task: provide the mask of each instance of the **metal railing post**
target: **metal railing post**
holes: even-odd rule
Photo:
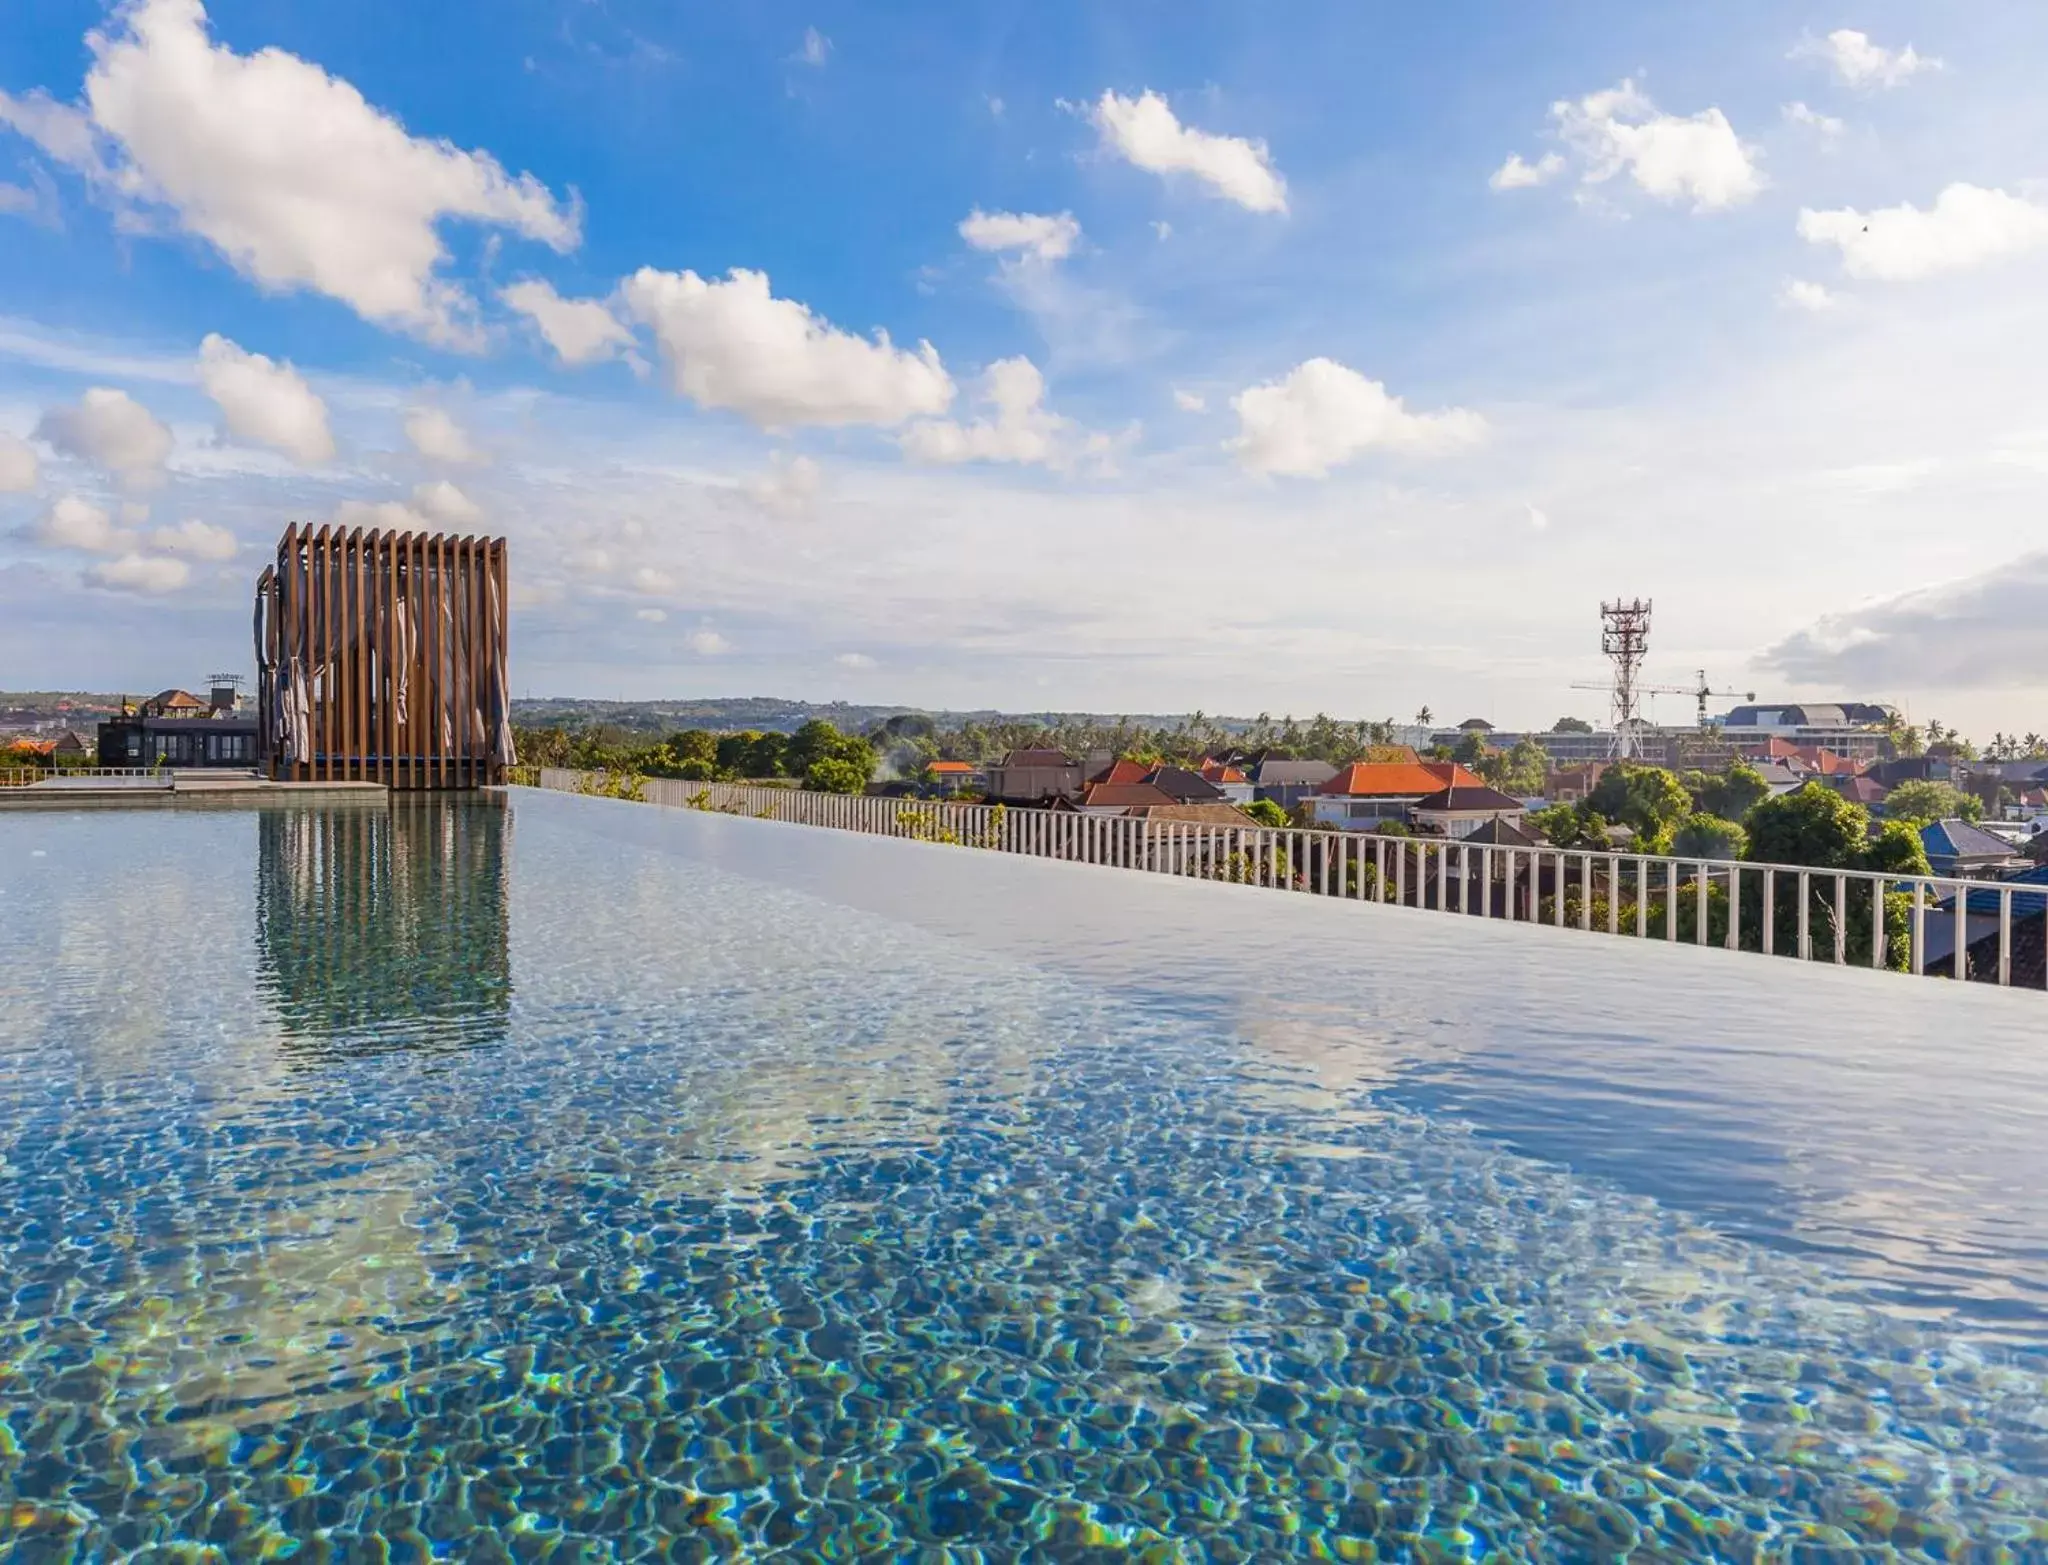
[[[2011,924],[2013,897],[2012,890],[2009,886],[2000,888],[1999,927],[1998,982],[2001,986],[2010,986],[2011,978],[2012,929]]]
[[[1915,976],[1924,975],[1925,948],[1924,943],[1925,915],[1925,882],[1916,878],[1913,884],[1910,932],[1911,945],[1910,970]]]
[[[1696,921],[1695,944],[1703,947],[1708,944],[1710,919],[1710,887],[1708,877],[1708,861],[1702,860],[1697,863],[1695,878],[1696,908]]]
[[[1763,924],[1761,932],[1761,950],[1764,955],[1774,955],[1775,912],[1775,871],[1767,865],[1762,871],[1763,885]]]
[[[1731,951],[1740,951],[1740,889],[1741,865],[1734,861],[1730,861],[1729,868],[1730,885],[1729,890],[1729,924],[1725,948]]]
[[[1798,875],[1799,906],[1796,927],[1797,955],[1799,960],[1809,962],[1812,958],[1810,927],[1810,904],[1811,896],[1810,871],[1802,869]]]
[[[1956,898],[1953,925],[1955,948],[1952,960],[1953,977],[1959,980],[1966,980],[1968,966],[1967,943],[1967,918],[1968,896],[1967,883],[1958,881],[1956,889]]]

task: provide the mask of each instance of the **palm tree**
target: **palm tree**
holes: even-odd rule
[[[1433,720],[1433,714],[1429,705],[1425,704],[1418,709],[1416,716],[1416,723],[1423,728],[1431,727]]]
[[[2038,732],[2029,732],[2022,741],[2025,747],[2025,758],[2032,758],[2043,754],[2043,738]]]

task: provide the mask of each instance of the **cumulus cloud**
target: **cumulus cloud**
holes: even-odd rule
[[[635,611],[635,618],[644,622],[657,624],[665,622],[668,616],[665,610],[658,608],[643,608]]]
[[[1420,414],[1411,412],[1380,383],[1330,359],[1318,357],[1301,363],[1283,379],[1246,389],[1231,400],[1240,421],[1240,433],[1228,444],[1246,468],[1261,473],[1321,477],[1373,447],[1430,455],[1471,444],[1485,437],[1486,425],[1480,415],[1460,409]]]
[[[345,529],[359,528],[401,532],[430,531],[432,527],[425,517],[404,502],[392,500],[369,502],[351,499],[340,502],[333,515],[334,524]]]
[[[409,442],[420,456],[431,461],[453,464],[475,464],[485,460],[484,455],[471,441],[459,424],[444,409],[422,404],[409,410],[404,421],[404,431]]]
[[[1910,44],[1894,51],[1874,43],[1868,35],[1858,30],[1843,28],[1831,32],[1824,38],[1806,38],[1792,50],[1790,58],[1815,58],[1826,62],[1841,82],[1856,88],[1895,88],[1921,72],[1941,70],[1941,60],[1919,55]]]
[[[816,68],[821,68],[827,63],[833,46],[831,40],[814,27],[807,28],[795,59],[800,63]]]
[[[1489,178],[1489,186],[1497,191],[1535,187],[1546,183],[1563,172],[1567,163],[1561,154],[1553,152],[1545,155],[1534,163],[1527,162],[1518,154],[1511,153],[1505,162]]]
[[[1286,183],[1274,166],[1264,141],[1212,134],[1181,123],[1162,94],[1148,90],[1134,99],[1106,90],[1091,112],[1104,148],[1146,171],[1163,175],[1187,173],[1208,186],[1213,192],[1254,212],[1284,213],[1288,207]]]
[[[691,651],[702,656],[717,656],[731,650],[731,643],[716,631],[706,628],[691,633],[686,639],[686,644]]]
[[[1552,105],[1555,132],[1581,159],[1583,184],[1598,185],[1625,173],[1644,193],[1666,202],[1690,201],[1695,211],[1717,210],[1748,202],[1766,183],[1755,161],[1755,150],[1741,141],[1721,109],[1711,107],[1687,118],[1663,113],[1627,79],[1615,87]]]
[[[183,559],[127,553],[116,559],[92,566],[84,573],[87,582],[105,589],[155,595],[175,591],[188,583],[191,574],[189,565]]]
[[[1784,285],[1780,294],[1781,301],[1788,306],[1812,313],[1823,313],[1834,309],[1839,302],[1837,296],[1823,285],[1803,279],[1790,279]]]
[[[46,547],[92,553],[114,553],[133,544],[133,535],[116,527],[108,511],[75,495],[65,495],[56,500],[40,518],[35,533],[36,540]]]
[[[170,431],[143,406],[118,389],[95,387],[86,391],[77,405],[47,409],[38,425],[35,435],[62,453],[103,469],[129,488],[145,488],[160,481],[173,443]]]
[[[348,304],[364,317],[453,347],[478,345],[474,300],[438,272],[447,255],[438,230],[444,219],[467,219],[569,250],[579,241],[580,214],[530,175],[510,177],[490,155],[408,135],[398,120],[369,104],[354,86],[279,48],[244,56],[211,41],[201,0],[132,0],[109,30],[87,35],[95,61],[86,78],[83,111],[38,96],[0,101],[1,118],[129,207],[167,211],[181,227],[211,243],[241,272],[269,289],[313,289]]]
[[[0,432],[0,494],[29,492],[36,487],[39,477],[39,462],[35,451],[28,443],[6,432]]]
[[[564,364],[577,365],[610,358],[631,342],[631,333],[601,300],[563,298],[547,281],[534,279],[517,283],[501,290],[498,297],[511,308],[528,317]]]
[[[201,387],[220,408],[225,429],[235,436],[280,450],[304,465],[328,462],[336,453],[325,405],[293,367],[247,351],[219,334],[210,334],[202,341],[198,370]]]
[[[651,566],[642,566],[633,571],[632,582],[635,588],[643,592],[658,593],[672,591],[676,584],[675,578],[668,572]]]
[[[430,522],[444,527],[457,528],[472,526],[481,521],[484,514],[480,506],[455,485],[444,478],[416,485],[412,493],[412,508]]]
[[[993,418],[971,422],[927,421],[911,425],[901,439],[903,450],[914,460],[931,463],[998,462],[1029,464],[1054,464],[1062,459],[1060,443],[1072,422],[1044,408],[1044,377],[1030,360],[1021,356],[997,361],[984,374],[980,397],[995,410]]]
[[[227,529],[192,517],[175,526],[155,529],[148,536],[148,545],[160,552],[216,562],[232,558],[238,551],[238,539]]]
[[[1841,136],[1846,128],[1843,120],[1814,110],[1801,100],[1784,105],[1781,111],[1786,122],[1813,130],[1825,141],[1833,141]]]
[[[1206,408],[1206,400],[1201,394],[1174,387],[1172,395],[1175,406],[1183,412],[1203,412]]]
[[[1810,243],[1835,245],[1840,251],[1844,270],[1851,276],[1884,281],[1910,281],[1976,268],[2048,245],[2048,207],[2001,190],[1959,183],[1944,188],[1931,208],[1923,211],[1909,204],[1866,212],[1849,209],[1822,211],[1803,209],[1798,218],[1798,234]]]
[[[1025,213],[985,212],[977,208],[957,226],[962,238],[975,249],[988,252],[1017,251],[1034,260],[1050,263],[1070,255],[1081,233],[1080,225],[1069,211],[1051,215]]]
[[[839,666],[852,670],[861,671],[874,669],[877,665],[875,658],[861,652],[846,652],[836,656],[835,661]]]
[[[834,327],[797,301],[773,297],[767,274],[735,268],[724,281],[644,267],[623,285],[623,297],[635,317],[651,328],[664,356],[673,390],[704,407],[732,409],[762,426],[899,424],[914,417],[944,413],[955,389],[931,344],[922,342],[915,353],[895,348],[884,331],[871,341]]]
[[[2048,552],[2034,552],[1988,572],[1825,617],[1769,648],[1757,661],[1800,684],[1852,688],[1989,689],[2039,686],[2041,668],[2048,665]]]

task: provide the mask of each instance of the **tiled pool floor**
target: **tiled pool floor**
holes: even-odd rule
[[[1603,951],[1568,985],[1583,942],[1519,956],[1485,931],[1417,934],[1400,914],[523,792],[510,807],[0,819],[0,922],[0,1554],[41,1558],[1073,1559],[2030,1559],[2048,1554],[2048,1403],[2042,1395],[2038,1076],[2019,1066],[1989,1105],[1929,1068],[1918,1153],[1881,1142],[1891,1074],[1922,1013],[1884,981],[1701,997],[1761,967],[1652,966],[1632,996]],[[2040,1024],[1972,996],[1950,1065],[2041,1037]],[[1861,1043],[1831,1066],[1801,1053],[1821,1027]],[[1873,1174],[1864,1217],[1845,1195],[1860,1164]],[[1771,1054],[1767,1012],[1806,1040]],[[1953,1116],[1980,1124],[1967,1153],[1947,1140]]]

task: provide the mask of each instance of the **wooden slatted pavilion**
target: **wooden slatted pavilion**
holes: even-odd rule
[[[292,524],[282,535],[275,560],[257,580],[254,629],[259,673],[259,736],[263,768],[276,781],[379,781],[396,790],[454,789],[501,784],[513,759],[507,668],[509,590],[506,540]]]

